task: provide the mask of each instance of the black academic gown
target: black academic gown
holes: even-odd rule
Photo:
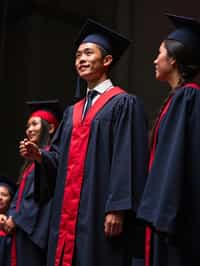
[[[200,170],[200,163],[199,161],[200,155],[200,89],[194,84],[189,84],[184,87],[177,89],[171,100],[168,110],[161,121],[159,126],[155,153],[153,162],[147,180],[144,192],[138,212],[138,217],[146,222],[153,229],[151,252],[151,265],[156,266],[169,266],[174,265],[189,266],[199,265],[200,257],[199,247],[200,235],[200,214],[199,210],[200,194],[200,180],[199,176]]]
[[[49,224],[51,208],[51,201],[50,201],[42,206],[40,206],[35,202],[34,197],[34,167],[26,177],[25,185],[23,190],[21,199],[18,204],[20,186],[16,193],[14,198],[9,209],[8,215],[12,216],[14,221],[16,224],[16,229],[12,239],[15,243],[14,246],[14,250],[16,247],[16,260],[17,266],[42,266],[46,265],[46,258]],[[13,242],[10,256],[13,258],[13,251]]]
[[[143,229],[136,223],[135,214],[145,182],[147,159],[148,161],[147,142],[147,127],[143,107],[137,97],[123,93],[111,98],[96,114],[91,123],[91,129],[88,142],[86,156],[84,160],[84,171],[81,189],[75,233],[75,246],[73,252],[73,265],[76,266],[108,266],[113,265],[117,266],[140,265],[144,264],[142,259],[144,247],[143,234]],[[68,206],[62,204],[67,196],[66,175],[77,164],[71,165],[67,165],[72,139],[73,123],[72,125],[73,114],[75,107],[70,105],[65,111],[63,120],[55,136],[51,147],[50,152],[42,151],[42,165],[36,164],[35,177],[41,179],[43,183],[45,179],[50,191],[54,192],[53,211],[50,229],[50,235],[48,251],[48,266],[61,265],[65,266],[70,265],[65,259],[65,252],[69,247],[69,242],[64,242],[59,244],[60,237],[64,236],[66,232],[69,228],[65,228],[61,221],[67,219],[62,212],[65,207],[67,212],[73,202],[68,202]],[[106,238],[104,232],[104,220],[106,213],[120,210],[125,211],[125,221],[123,233],[121,236]],[[84,133],[84,124],[77,125],[82,132],[77,138],[81,138]],[[78,160],[82,161],[82,149],[84,149],[84,142],[82,147],[77,151],[81,154]],[[60,249],[62,264],[57,256]],[[132,257],[137,256],[136,265]],[[76,136],[73,140],[76,148]],[[57,180],[54,179],[57,172]],[[95,103],[90,110],[94,109]]]
[[[0,266],[8,266],[10,265],[9,258],[10,251],[11,245],[11,237],[4,232],[0,230]]]

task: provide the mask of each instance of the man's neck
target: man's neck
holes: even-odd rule
[[[103,82],[107,79],[108,79],[108,77],[104,75],[99,79],[97,80],[92,80],[87,82],[87,85],[88,89],[92,90],[94,88],[98,85]]]

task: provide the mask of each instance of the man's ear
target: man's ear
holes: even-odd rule
[[[113,61],[113,59],[112,55],[106,55],[103,60],[104,64],[105,68],[106,67],[110,66]]]
[[[55,125],[51,123],[50,125],[49,123],[49,133],[50,135],[54,133],[55,129]]]

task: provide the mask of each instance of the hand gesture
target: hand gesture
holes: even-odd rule
[[[20,142],[19,149],[20,155],[26,159],[31,160],[35,160],[39,162],[40,163],[41,163],[42,155],[41,157],[41,152],[38,145],[32,142],[25,138],[24,140]]]

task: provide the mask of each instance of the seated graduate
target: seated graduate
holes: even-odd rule
[[[8,266],[9,264],[9,255],[11,243],[11,239],[9,235],[3,230],[4,228],[5,221],[7,220],[7,212],[9,208],[12,199],[14,195],[16,190],[16,186],[14,182],[12,180],[5,176],[0,176],[0,265],[3,266]]]

